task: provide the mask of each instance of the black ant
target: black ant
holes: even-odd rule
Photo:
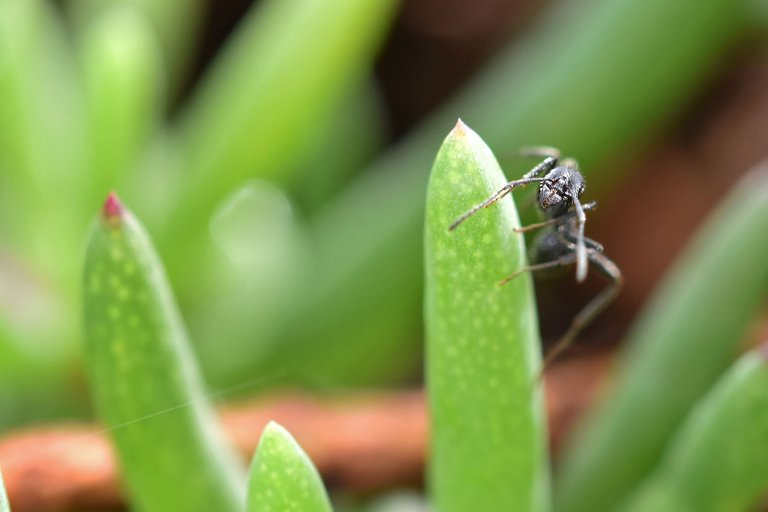
[[[449,228],[450,232],[475,213],[494,204],[516,188],[533,183],[539,183],[537,205],[545,220],[541,222],[515,229],[516,232],[525,232],[544,227],[550,227],[538,235],[531,249],[531,259],[535,264],[522,268],[501,281],[498,286],[506,284],[520,274],[576,264],[576,280],[581,283],[586,277],[589,262],[610,281],[609,286],[593,299],[574,317],[569,328],[546,356],[544,362],[544,368],[558,355],[568,348],[578,334],[616,297],[623,281],[621,272],[617,265],[603,254],[603,245],[584,236],[585,212],[593,210],[596,206],[595,201],[582,205],[580,198],[585,188],[584,180],[576,161],[571,159],[561,159],[559,149],[545,147],[524,149],[519,154],[526,157],[540,157],[545,159],[519,179],[508,183],[489,198],[471,209],[454,221]]]

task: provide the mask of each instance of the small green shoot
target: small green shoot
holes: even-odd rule
[[[286,429],[274,422],[270,422],[265,428],[253,459],[250,471],[247,512],[331,512],[332,509],[321,478],[312,462],[303,450]]]

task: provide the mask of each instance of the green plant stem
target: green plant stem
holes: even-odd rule
[[[332,509],[321,478],[312,462],[288,431],[271,421],[265,428],[253,459],[250,471],[247,507],[248,512],[282,511],[303,512],[330,512]]]
[[[512,231],[520,223],[514,205],[508,198],[480,213],[452,233],[447,230],[453,219],[492,194],[507,182],[491,151],[479,137],[460,121],[439,150],[431,174],[427,197],[427,214],[425,235],[427,362],[427,381],[432,423],[432,441],[430,467],[433,498],[437,509],[443,512],[477,510],[545,511],[549,509],[549,483],[546,459],[546,434],[540,378],[540,344],[530,275],[523,275],[501,288],[498,281],[526,264],[523,236]]]
[[[632,498],[623,510],[634,512],[728,512],[754,509],[768,482],[768,452],[765,448],[768,432],[768,356],[764,348],[762,353],[755,351],[744,356],[700,402],[675,436],[660,466]]]
[[[100,418],[111,430],[126,483],[136,507],[146,511],[238,511],[242,509],[245,474],[223,437],[206,397],[181,319],[174,302],[161,265],[144,230],[114,195],[110,195],[90,237],[85,263],[84,296],[86,359],[92,391]]]
[[[765,296],[768,274],[765,257],[768,252],[768,164],[763,164],[734,189],[702,228],[653,297],[630,333],[627,348],[617,370],[617,380],[602,406],[588,419],[564,456],[557,495],[559,510],[571,512],[611,510],[656,464],[670,438],[694,403],[708,390],[739,351],[745,330]]]

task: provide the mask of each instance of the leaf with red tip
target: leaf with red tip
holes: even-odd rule
[[[136,508],[145,511],[204,511],[239,512],[242,508],[244,471],[220,430],[205,394],[195,359],[161,264],[143,228],[113,193],[107,199],[102,210],[103,222],[96,222],[91,234],[86,256],[84,282],[85,359],[96,408],[103,423],[110,427],[129,492]]]
[[[102,210],[102,215],[105,220],[112,221],[117,219],[123,215],[124,211],[122,204],[115,192],[111,192],[108,196],[104,203]]]

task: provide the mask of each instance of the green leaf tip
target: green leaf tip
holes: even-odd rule
[[[425,313],[427,346],[426,371],[432,426],[430,484],[436,508],[444,512],[475,510],[547,511],[549,482],[541,382],[539,378],[541,362],[535,303],[530,276],[523,274],[500,289],[497,282],[526,264],[523,237],[512,229],[520,223],[512,199],[506,198],[470,217],[455,232],[448,229],[458,217],[499,190],[507,181],[489,147],[474,131],[459,120],[442,145],[433,164],[427,195],[425,237]]]
[[[245,486],[245,469],[223,433],[207,396],[195,357],[161,262],[144,227],[121,203],[115,194],[109,194],[100,213],[101,222],[94,222],[87,248],[83,275],[84,356],[91,392],[100,419],[106,426],[120,426],[109,430],[115,445],[122,473],[133,507],[147,512],[167,510],[235,512],[242,509]]]
[[[456,123],[451,133],[453,135],[457,137],[461,137],[466,136],[467,132],[472,130],[463,122],[461,118],[458,118]]]
[[[320,476],[309,457],[286,429],[274,421],[270,421],[265,427],[252,462],[249,479],[248,500],[247,510],[251,512],[274,511],[314,512],[330,512],[332,509]]]

